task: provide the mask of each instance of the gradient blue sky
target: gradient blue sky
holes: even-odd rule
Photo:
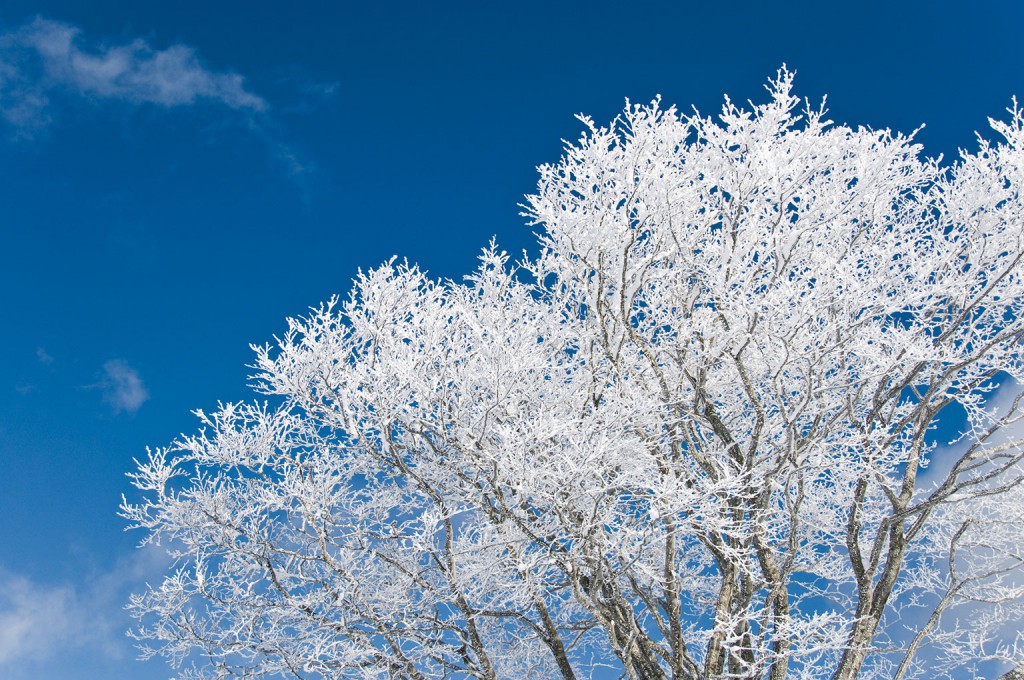
[[[578,111],[607,122],[628,98],[646,102],[660,92],[667,102],[715,112],[725,92],[737,100],[763,99],[763,83],[784,63],[797,70],[797,92],[816,101],[827,92],[833,120],[908,131],[927,123],[919,138],[930,154],[955,154],[1024,90],[1024,2],[750,2],[510,3],[178,2],[5,2],[0,7],[0,608],[0,676],[7,678],[160,678],[169,675],[162,662],[134,662],[120,608],[130,590],[160,573],[160,555],[133,549],[139,535],[125,534],[116,510],[134,457],[196,427],[190,409],[245,397],[249,346],[284,330],[284,319],[346,289],[357,268],[371,267],[394,254],[416,261],[437,276],[461,277],[492,234],[512,253],[533,245],[517,205],[535,183],[535,165],[558,159],[562,140],[579,136]]]

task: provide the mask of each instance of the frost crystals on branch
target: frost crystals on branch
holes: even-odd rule
[[[540,253],[515,264],[492,244],[465,283],[432,280],[416,267],[392,261],[357,278],[351,295],[294,320],[274,346],[257,347],[256,387],[273,405],[228,404],[202,419],[200,433],[153,452],[132,477],[141,494],[122,508],[127,521],[178,555],[176,570],[130,605],[142,622],[134,635],[174,663],[203,659],[206,677],[388,678],[588,678],[603,665],[634,679],[992,677],[1024,661],[1022,626],[1024,493],[1018,385],[1022,385],[1024,173],[1024,111],[991,127],[1002,138],[947,166],[925,158],[909,136],[832,125],[820,108],[800,111],[789,72],[781,71],[765,104],[746,111],[727,101],[718,119],[632,104],[607,128],[582,118],[587,130],[556,165],[543,166],[526,215],[540,231]]]

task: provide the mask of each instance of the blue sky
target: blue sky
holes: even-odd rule
[[[725,92],[738,101],[763,98],[763,84],[784,62],[797,71],[797,92],[816,101],[827,92],[834,121],[909,131],[926,122],[919,138],[930,154],[953,154],[1024,91],[1024,5],[1016,2],[746,2],[516,3],[29,2],[6,0],[0,7],[0,464],[0,674],[7,678],[161,678],[169,674],[161,662],[134,662],[121,607],[132,588],[159,575],[163,559],[153,551],[138,551],[115,513],[134,457],[196,427],[189,410],[245,397],[249,346],[284,330],[284,319],[347,289],[354,273],[397,254],[417,262],[437,276],[461,277],[492,234],[512,253],[533,245],[517,204],[535,186],[535,166],[558,159],[562,140],[579,136],[578,111],[607,122],[629,99],[646,102],[660,93],[666,102],[715,112]]]

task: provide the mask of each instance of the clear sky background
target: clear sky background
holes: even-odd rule
[[[763,84],[784,63],[797,71],[797,93],[816,101],[826,94],[835,121],[908,132],[926,123],[919,137],[929,154],[953,155],[1024,91],[1024,4],[1017,0],[957,2],[559,2],[451,3],[35,1],[5,0],[0,6],[0,672],[3,678],[167,678],[163,662],[134,662],[122,607],[130,590],[157,579],[165,563],[158,553],[133,548],[141,535],[126,533],[116,511],[135,457],[197,427],[190,410],[246,397],[250,343],[262,343],[285,329],[285,320],[348,288],[354,273],[396,255],[418,262],[436,276],[461,278],[492,234],[511,253],[534,244],[517,205],[534,186],[536,165],[558,160],[562,139],[577,139],[583,128],[572,116],[582,111],[605,123],[630,99],[645,102],[660,93],[666,102],[714,113],[727,92],[734,100],[764,100]]]

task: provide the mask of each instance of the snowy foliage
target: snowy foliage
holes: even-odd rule
[[[910,136],[835,125],[791,95],[792,75],[784,70],[770,85],[770,101],[745,111],[728,101],[717,119],[651,105],[629,105],[608,128],[593,123],[557,164],[544,166],[526,214],[540,232],[540,252],[515,263],[492,243],[464,283],[432,280],[416,267],[394,261],[358,276],[348,299],[331,301],[290,324],[273,346],[256,347],[255,386],[270,404],[229,404],[201,417],[202,430],[150,455],[132,477],[142,495],[121,509],[131,525],[178,555],[176,571],[132,601],[139,639],[175,663],[204,661],[183,677],[588,678],[602,666],[630,678],[904,678],[989,672],[1024,660],[1023,486],[1015,385],[1024,384],[1020,347],[1024,325],[1024,111],[991,125],[1002,139],[947,165],[925,158]]]

